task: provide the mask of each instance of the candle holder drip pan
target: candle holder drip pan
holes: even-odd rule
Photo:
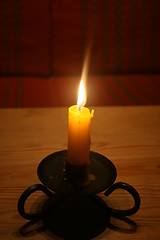
[[[70,181],[67,174],[67,150],[62,151],[56,152],[44,158],[40,163],[37,170],[38,177],[43,184],[36,184],[29,187],[23,192],[18,201],[18,210],[21,216],[27,219],[31,220],[31,225],[36,221],[42,220],[49,231],[65,239],[90,239],[100,234],[108,226],[113,229],[119,229],[110,223],[110,217],[115,217],[126,222],[131,225],[131,230],[135,229],[136,223],[125,217],[135,214],[138,210],[140,206],[140,197],[136,189],[127,183],[121,182],[113,183],[116,179],[117,173],[115,166],[108,158],[98,153],[90,151],[90,164],[87,168],[87,175],[95,178],[83,184],[74,184],[74,181]],[[131,194],[134,200],[134,205],[131,209],[122,210],[114,209],[108,206],[106,202],[98,196],[95,195],[104,191],[104,196],[108,196],[117,189],[124,189],[130,194]],[[25,210],[25,205],[26,201],[31,194],[39,190],[46,194],[49,198],[45,203],[40,211],[36,213],[27,213]],[[25,235],[28,224],[21,228],[24,235]]]
[[[90,152],[90,157],[91,163],[88,167],[87,172],[88,170],[88,175],[91,174],[95,177],[95,180],[89,182],[88,184],[80,186],[75,185],[69,181],[68,180],[66,176],[66,166],[67,152],[68,151],[64,150],[63,151],[57,152],[50,155],[43,159],[39,165],[37,170],[38,176],[41,182],[47,187],[57,193],[61,194],[74,193],[79,192],[77,193],[87,195],[96,194],[105,190],[114,183],[115,180],[117,175],[117,172],[115,167],[111,161],[102,155],[99,154],[95,152]]]

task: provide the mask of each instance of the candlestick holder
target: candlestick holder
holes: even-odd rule
[[[121,182],[114,183],[116,179],[117,173],[115,166],[108,158],[98,153],[90,151],[90,163],[87,168],[87,174],[88,178],[84,180],[84,172],[86,172],[85,166],[73,168],[67,164],[67,150],[56,152],[44,158],[40,163],[37,170],[38,177],[43,184],[36,184],[29,187],[23,192],[18,201],[18,210],[21,216],[32,221],[42,220],[45,226],[53,233],[65,239],[90,239],[101,233],[106,227],[110,225],[110,216],[122,219],[128,216],[135,214],[138,210],[140,206],[140,197],[136,189],[127,183]],[[107,205],[106,201],[102,200],[97,194],[104,191],[104,195],[107,197],[117,189],[123,189],[132,195],[134,201],[134,205],[132,208],[124,210],[113,209]],[[29,213],[25,211],[25,205],[26,201],[31,194],[39,190],[46,194],[49,198],[38,213]],[[79,181],[82,176],[83,181]],[[130,219],[128,223],[132,222]]]

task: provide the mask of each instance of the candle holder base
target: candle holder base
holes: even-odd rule
[[[40,180],[44,185],[40,184],[32,185],[23,192],[18,201],[18,210],[21,216],[32,221],[37,221],[42,220],[46,228],[58,236],[62,237],[65,239],[90,239],[101,233],[107,226],[111,226],[110,217],[115,217],[125,221],[129,224],[135,226],[132,221],[128,219],[127,222],[125,217],[135,214],[138,210],[140,206],[140,197],[135,188],[128,184],[123,182],[114,183],[117,173],[115,166],[109,159],[98,153],[94,152],[90,152],[90,159],[91,163],[87,168],[87,181],[82,181],[82,184],[77,184],[77,179],[73,178],[70,178],[73,168],[68,170],[66,165],[67,159],[67,150],[63,150],[52,154],[43,159],[38,166],[37,173]],[[126,190],[130,194],[131,194],[134,200],[134,205],[131,209],[121,210],[115,209],[108,207],[106,202],[96,195],[97,194],[104,191],[104,195],[107,197],[118,188]],[[26,201],[31,194],[39,190],[46,194],[49,198],[39,212],[35,213],[27,213],[25,210],[25,205]],[[80,176],[84,169],[80,169]],[[23,232],[25,232],[27,228],[23,228]],[[81,238],[77,238],[77,232],[80,237]],[[76,174],[77,168],[75,172]],[[114,230],[113,224],[112,226]]]
[[[53,202],[53,198],[49,199],[43,206],[43,222],[49,231],[62,238],[63,239],[90,239],[98,235],[105,230],[109,223],[111,215],[109,214],[111,213],[110,209],[104,201],[100,197],[93,195],[95,196],[80,196],[76,198],[72,196],[64,196],[59,199],[56,204]]]

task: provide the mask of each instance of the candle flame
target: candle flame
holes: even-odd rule
[[[83,80],[81,80],[79,88],[78,97],[77,104],[79,109],[83,108],[86,103],[86,94],[84,85]]]

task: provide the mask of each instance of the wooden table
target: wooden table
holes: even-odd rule
[[[92,124],[91,134],[92,140],[91,150],[96,151],[108,157],[115,165],[118,172],[117,181],[123,181],[128,183],[135,187],[140,194],[141,198],[141,206],[139,211],[129,218],[135,221],[138,227],[136,233],[124,233],[112,230],[108,228],[94,239],[128,239],[146,239],[151,240],[159,239],[160,233],[160,106],[150,106],[148,107],[94,107],[95,115]],[[44,109],[1,109],[0,112],[0,239],[4,240],[21,239],[25,238],[19,234],[19,230],[27,221],[20,216],[17,211],[17,202],[22,192],[29,186],[35,183],[40,183],[36,174],[38,163],[47,155],[59,150],[66,149],[67,143],[67,108],[48,108]],[[115,193],[107,199],[107,203],[115,207],[124,208],[133,204],[131,197],[122,190]],[[58,237],[48,235],[44,232],[38,232],[27,239],[59,239]],[[33,205],[34,200],[43,196],[39,196],[31,197],[30,203]],[[124,223],[114,219],[112,221],[120,226]],[[128,225],[123,226],[128,227]]]

